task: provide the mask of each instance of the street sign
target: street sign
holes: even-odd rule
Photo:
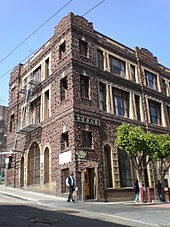
[[[79,162],[78,165],[78,169],[81,173],[82,172],[86,171],[86,163],[82,162]]]

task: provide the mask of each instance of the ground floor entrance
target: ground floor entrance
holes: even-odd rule
[[[87,168],[85,172],[84,173],[85,189],[85,199],[95,199],[95,186],[94,182],[95,174],[95,168]]]

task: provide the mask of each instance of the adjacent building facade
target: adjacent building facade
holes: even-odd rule
[[[8,108],[5,106],[0,105],[0,154],[6,149],[7,130],[7,126],[8,112]],[[2,184],[4,181],[5,165],[5,157],[4,155],[0,155],[0,181]]]
[[[24,64],[17,65],[10,76],[9,113],[7,147],[14,151],[10,158],[10,164],[8,170],[8,184],[15,187],[20,187],[25,189],[50,193],[59,196],[64,196],[66,192],[65,180],[71,170],[73,171],[77,182],[79,198],[101,200],[127,200],[133,196],[133,185],[136,178],[136,173],[126,152],[118,150],[115,145],[116,129],[122,123],[128,123],[138,125],[155,133],[170,133],[170,70],[159,63],[152,53],[143,48],[129,48],[94,30],[93,25],[84,18],[70,13],[55,27],[54,35]],[[148,166],[145,178],[148,186],[153,189],[153,169]],[[86,171],[81,172],[83,165],[80,161],[85,163]]]

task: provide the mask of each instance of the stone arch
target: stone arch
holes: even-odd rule
[[[33,142],[29,150],[28,155],[28,165],[27,180],[27,184],[30,185],[36,184],[40,184],[40,150],[39,146],[37,142]]]

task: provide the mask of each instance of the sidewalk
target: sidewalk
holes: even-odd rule
[[[41,204],[41,201],[54,201],[52,202],[66,201],[66,198],[60,197],[56,197],[58,196],[43,193],[30,191],[17,188],[9,187],[5,187],[4,185],[0,185],[0,193],[3,194],[13,197],[21,199],[26,201],[35,202],[33,203]],[[141,205],[139,206],[153,205],[164,204],[158,201],[153,202],[141,203],[135,204],[134,201],[127,201],[109,202],[104,202],[84,201],[84,203],[92,203],[103,204],[107,205],[112,204],[132,205],[136,206]],[[82,201],[77,201],[80,203],[82,203]]]
[[[53,195],[42,193],[30,191],[16,188],[10,187],[6,187],[2,185],[0,185],[0,193],[3,194],[13,197],[28,201],[33,202],[40,204],[41,202],[39,201],[43,200],[47,200],[58,201],[65,200],[65,198],[57,197]]]

